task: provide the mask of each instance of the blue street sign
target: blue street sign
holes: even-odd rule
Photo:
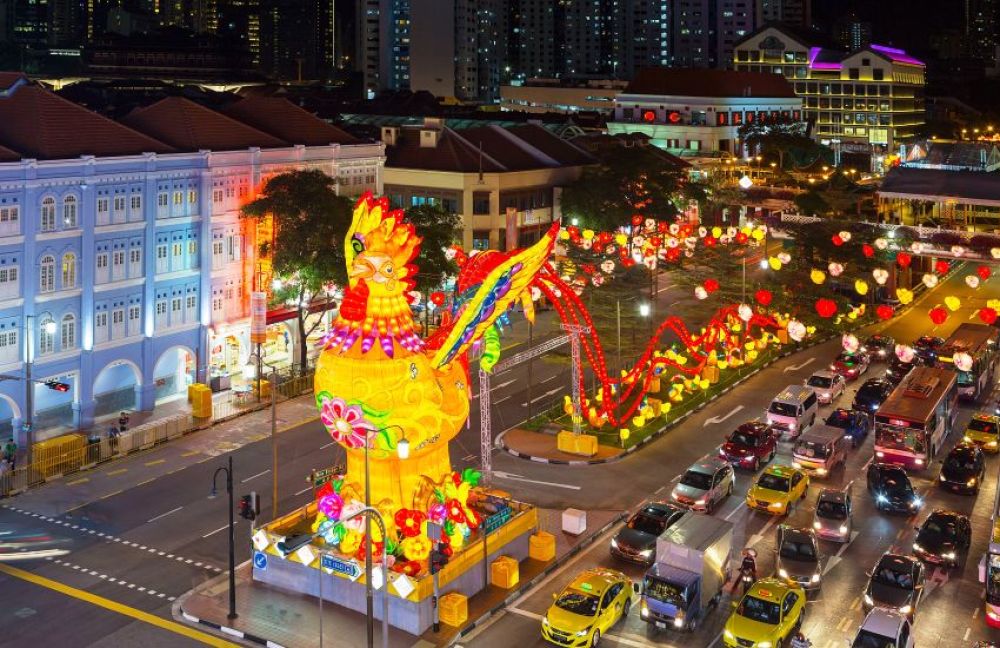
[[[257,551],[254,554],[254,567],[260,570],[266,570],[267,566],[267,554],[263,552]]]
[[[321,560],[321,564],[323,568],[329,571],[342,574],[353,580],[359,578],[361,574],[361,570],[358,564],[352,561],[342,559],[328,554],[323,554]]]

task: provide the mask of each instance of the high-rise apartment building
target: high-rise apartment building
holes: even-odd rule
[[[756,13],[757,25],[774,24],[781,24],[792,27],[802,27],[807,28],[811,27],[811,0],[757,0]]]
[[[834,25],[834,36],[837,42],[843,47],[849,51],[858,50],[871,44],[872,40],[872,26],[870,22],[862,21],[858,18],[856,14],[852,13],[846,15]]]
[[[1000,9],[998,0],[965,0],[965,30],[967,53],[969,57],[991,64],[996,60],[997,48],[1000,43],[1000,27],[997,23],[1000,18]]]
[[[334,27],[333,0],[261,0],[260,23],[260,66],[263,73],[272,78],[293,80],[320,79],[328,78],[334,69]]]
[[[753,0],[674,0],[672,10],[672,39],[671,60],[673,66],[688,68],[727,68],[732,57],[733,45],[755,29],[755,18]]]

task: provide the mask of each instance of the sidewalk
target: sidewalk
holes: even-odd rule
[[[178,599],[173,608],[174,618],[181,622],[211,628],[227,638],[240,637],[248,643],[273,647],[312,648],[320,646],[319,598],[294,593],[251,581],[251,564],[247,562],[237,568],[237,619],[228,621],[228,574],[223,574],[196,587]],[[528,559],[520,563],[520,582],[517,588],[509,590],[491,586],[468,600],[468,622],[460,629],[441,623],[439,634],[429,630],[418,637],[390,627],[389,644],[394,648],[426,648],[449,645],[461,635],[467,633],[582,549],[623,518],[623,513],[612,511],[588,511],[588,531],[578,538],[561,532],[561,510],[539,509],[539,528],[556,536],[556,559],[547,563]],[[322,617],[324,645],[340,648],[363,648],[366,644],[364,615],[329,603],[324,604]],[[375,621],[376,642],[381,642],[382,621]],[[375,609],[381,611],[380,600],[376,592]]]

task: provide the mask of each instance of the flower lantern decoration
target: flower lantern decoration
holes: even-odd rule
[[[980,278],[976,275],[969,275],[965,277],[965,282],[970,288],[975,289],[979,288],[980,282]]]
[[[823,318],[831,318],[837,311],[837,305],[835,301],[825,298],[821,298],[816,301],[815,308],[818,315]]]
[[[801,322],[797,320],[791,320],[788,324],[787,329],[789,338],[796,342],[799,342],[804,339],[807,333],[807,327]]]
[[[989,279],[992,273],[991,268],[986,265],[981,265],[977,267],[976,273],[983,282]]]
[[[937,275],[930,273],[925,273],[922,277],[922,281],[928,289],[932,289],[938,284],[939,280]]]
[[[956,352],[953,357],[953,361],[956,368],[964,372],[970,372],[973,366],[973,359],[971,355],[965,352]]]
[[[957,311],[961,306],[961,301],[958,297],[951,295],[945,297],[944,301],[945,305],[948,309],[953,312]]]
[[[773,297],[771,291],[765,289],[757,290],[754,296],[756,301],[762,306],[766,307],[770,305],[772,301]]]
[[[370,434],[376,430],[375,426],[367,420],[360,405],[348,405],[342,398],[331,398],[325,395],[320,396],[321,420],[328,430],[333,440],[352,448],[360,448],[365,445]]]
[[[738,315],[740,319],[744,322],[748,322],[752,319],[753,315],[753,311],[752,307],[746,304],[741,304],[738,308]]]
[[[872,258],[875,253],[874,247],[868,244],[862,244],[862,252],[866,258]]]
[[[836,262],[832,262],[828,265],[828,269],[830,276],[837,277],[841,275],[845,267],[841,264]]]
[[[885,285],[889,275],[888,271],[882,268],[877,268],[872,271],[873,276],[875,280],[878,285]]]
[[[935,271],[939,274],[945,274],[949,271],[950,266],[949,262],[945,260],[938,260],[935,264]]]
[[[895,311],[891,306],[884,304],[880,305],[876,308],[876,314],[879,319],[883,320],[887,320],[894,316]]]
[[[997,321],[998,315],[997,311],[992,308],[988,307],[983,307],[978,312],[978,318],[986,324],[991,325]]]
[[[939,306],[931,309],[928,314],[932,322],[936,325],[942,325],[948,318],[948,311]]]
[[[911,363],[915,356],[915,350],[911,347],[907,345],[896,345],[895,350],[896,357],[903,363]]]
[[[853,334],[847,333],[842,336],[842,346],[845,351],[852,354],[858,351],[860,344],[858,338]]]
[[[905,252],[899,252],[896,257],[896,261],[899,266],[903,268],[909,267],[912,261],[911,255]]]

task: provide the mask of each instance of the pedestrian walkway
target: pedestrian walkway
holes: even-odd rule
[[[240,636],[248,642],[262,645],[301,648],[318,648],[325,645],[340,648],[366,647],[365,615],[326,601],[320,616],[319,598],[295,593],[252,581],[250,561],[237,568],[236,600],[238,618],[228,620],[228,574],[223,574],[198,586],[178,599],[174,606],[174,617],[179,621],[219,630],[222,636]],[[527,559],[520,563],[520,582],[515,591],[491,586],[468,600],[468,622],[460,629],[442,623],[437,634],[430,629],[419,637],[390,627],[389,644],[392,648],[426,648],[449,645],[462,630],[470,630],[477,622],[485,620],[515,592],[526,591],[546,574],[570,558],[623,518],[623,513],[615,511],[588,511],[588,530],[578,537],[561,531],[561,510],[539,509],[539,529],[553,534],[556,539],[556,559],[546,562]],[[376,642],[381,645],[382,622],[376,620],[375,629]],[[378,614],[382,604],[376,593],[375,607]],[[323,641],[319,638],[322,619]]]

